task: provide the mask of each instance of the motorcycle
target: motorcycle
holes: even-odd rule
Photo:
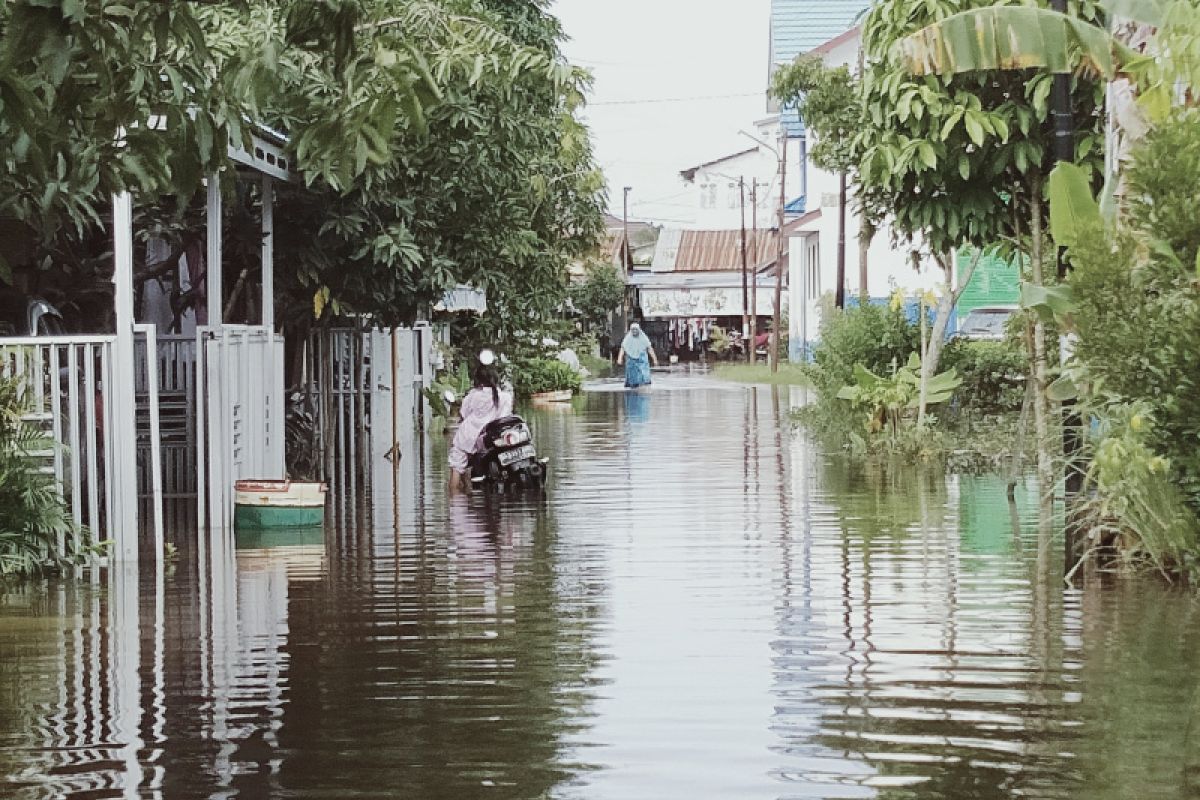
[[[497,492],[529,491],[544,492],[548,474],[549,458],[538,458],[528,423],[519,415],[510,415],[491,422],[484,428],[482,438],[483,448],[470,456],[469,463],[472,486]],[[449,407],[458,400],[453,392],[447,391],[443,395]]]

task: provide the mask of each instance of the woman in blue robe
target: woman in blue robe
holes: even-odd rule
[[[626,388],[636,388],[651,384],[651,364],[657,367],[657,358],[650,341],[638,324],[634,323],[630,327],[629,331],[622,344],[618,359],[618,365],[625,364]]]

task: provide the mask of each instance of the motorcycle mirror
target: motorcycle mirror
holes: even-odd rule
[[[478,356],[480,364],[484,366],[492,366],[496,361],[496,354],[490,349],[483,349]]]
[[[443,392],[442,397],[445,402],[449,405],[453,405],[457,400],[457,396],[455,392],[448,389]]]

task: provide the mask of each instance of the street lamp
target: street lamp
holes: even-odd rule
[[[785,247],[786,179],[787,138],[785,129],[780,129],[781,150],[773,147],[762,140],[741,129],[738,133],[754,141],[776,155],[779,163],[780,185],[780,201],[778,213],[778,244],[775,275],[773,318],[773,328],[771,334],[770,366],[773,373],[779,369],[779,357],[784,253]],[[755,347],[753,341],[749,345]],[[757,284],[757,270],[755,278]]]

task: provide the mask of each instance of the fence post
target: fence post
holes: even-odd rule
[[[160,425],[158,354],[157,334],[155,325],[136,325],[135,329],[146,337],[146,373],[149,416],[149,448],[151,479],[151,503],[153,522],[154,563],[158,573],[162,572],[164,541],[162,448]]]
[[[115,559],[119,562],[136,563],[138,557],[137,488],[136,441],[136,410],[134,354],[133,259],[132,199],[128,192],[113,194],[114,287],[116,326],[116,337],[111,375],[113,384],[104,394],[113,406],[107,415],[113,421],[113,430],[105,432],[105,447],[113,456],[114,473],[111,477],[113,484],[107,491],[114,496],[114,517],[110,526],[115,535]]]

